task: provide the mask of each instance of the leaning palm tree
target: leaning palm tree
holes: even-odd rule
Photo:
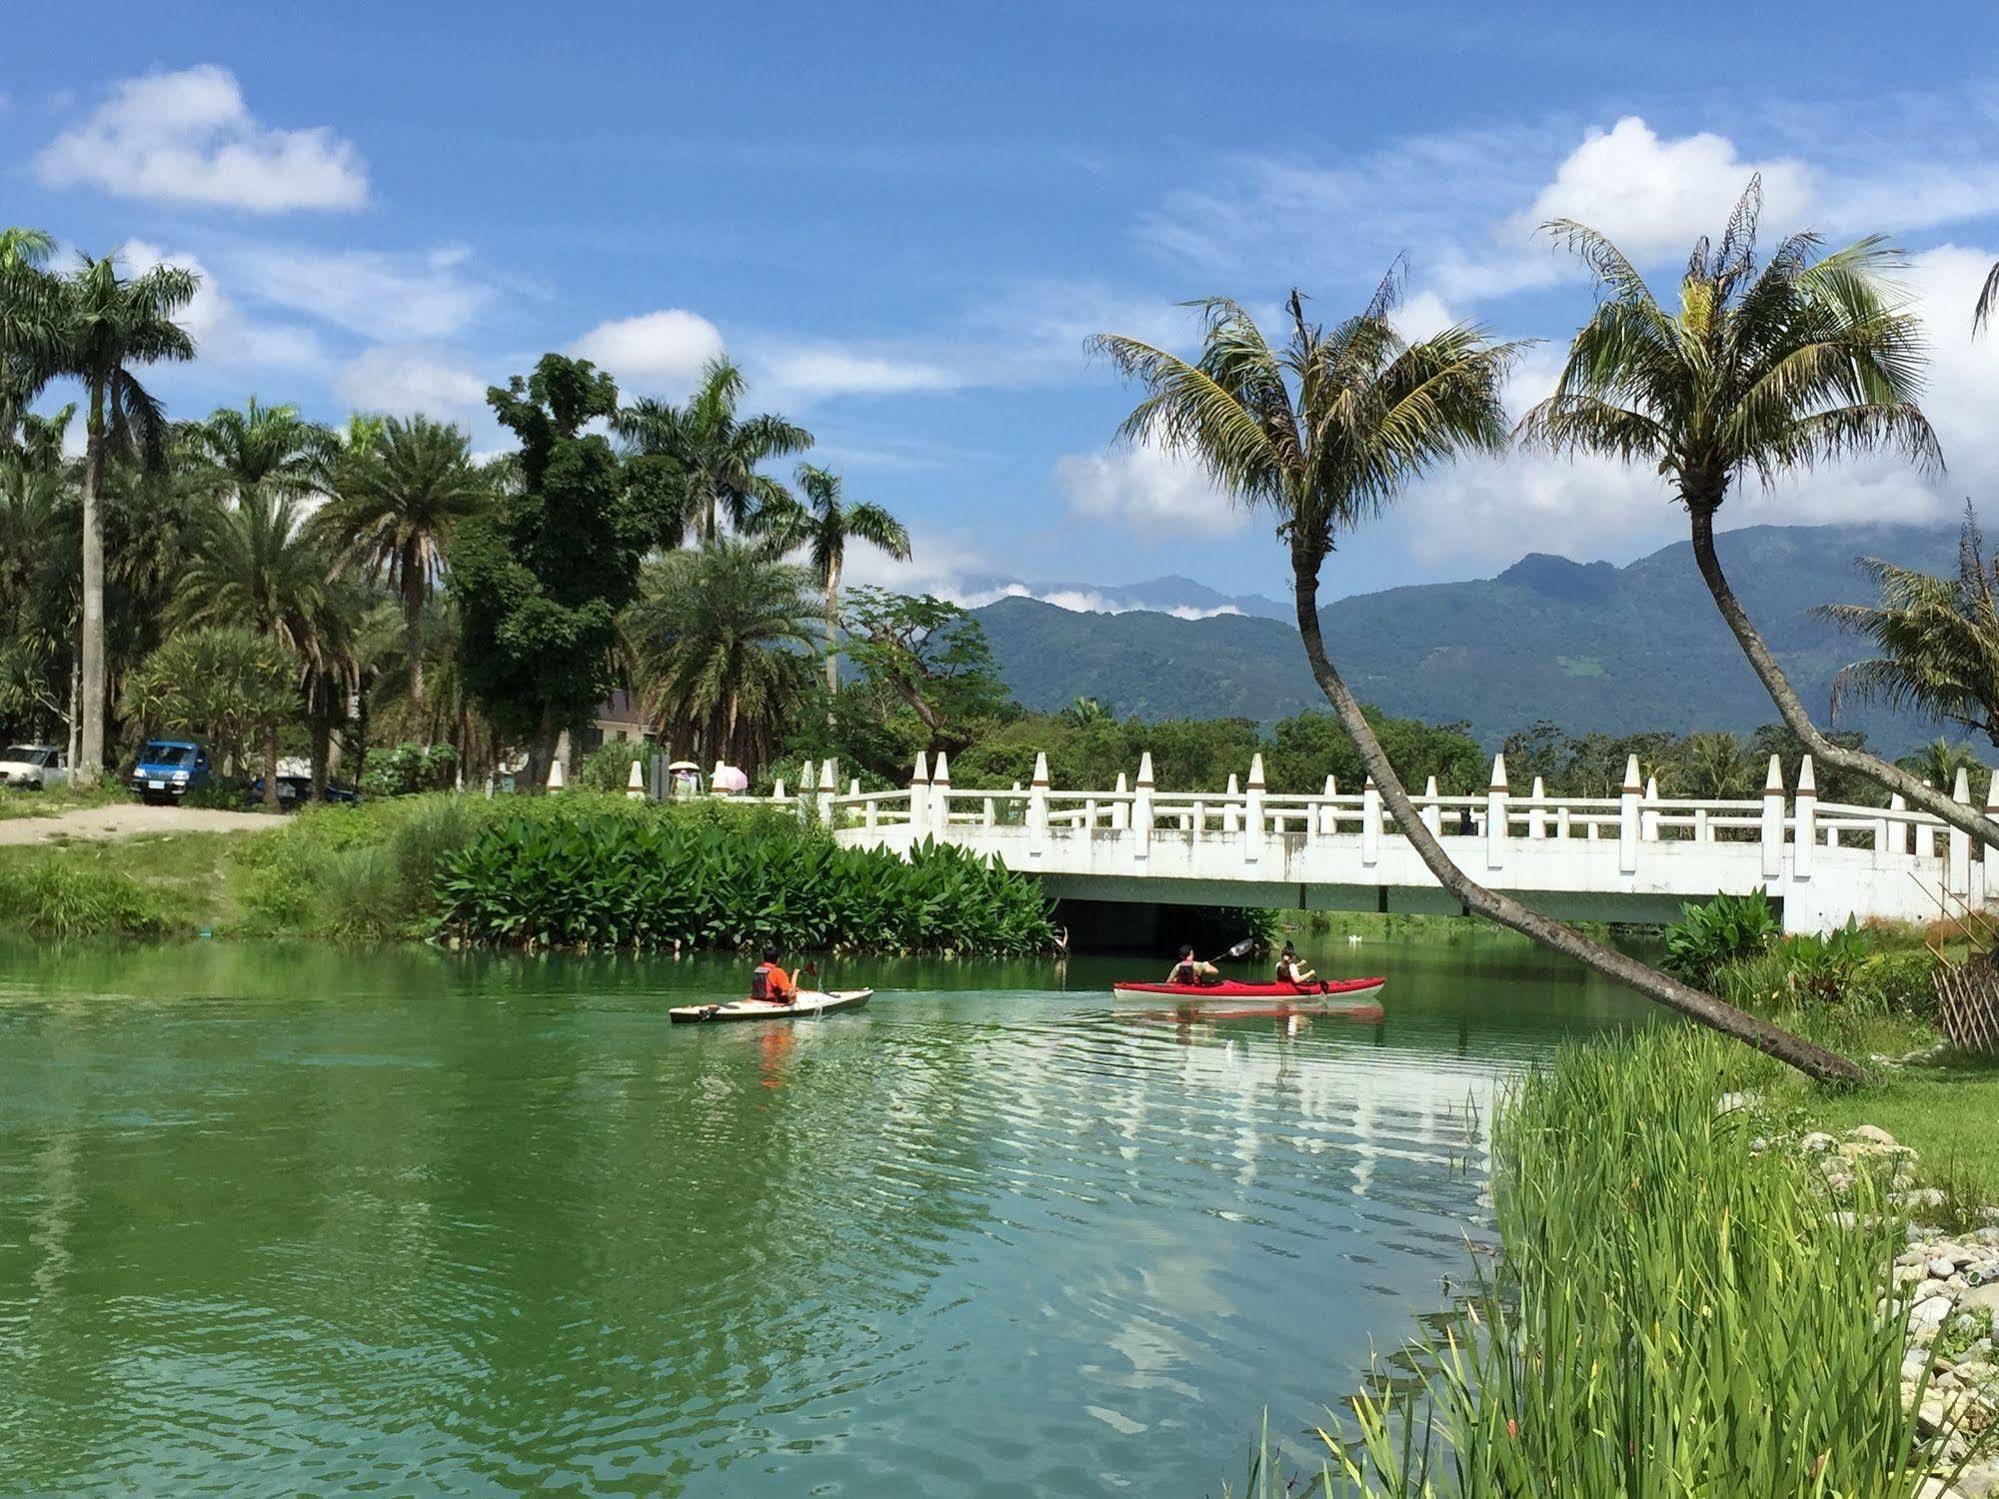
[[[680,525],[699,524],[701,541],[712,545],[718,537],[718,516],[725,513],[734,528],[743,529],[763,510],[781,511],[792,499],[783,484],[758,470],[766,461],[803,452],[813,444],[812,433],[776,414],[740,415],[738,409],[746,384],[740,369],[725,356],[717,356],[704,369],[701,385],[683,407],[645,397],[619,412],[613,424],[637,455],[666,461],[683,503],[674,512]],[[680,535],[660,538],[666,545],[679,545]]]
[[[278,643],[297,664],[305,715],[316,729],[331,722],[330,702],[348,680],[361,604],[356,590],[335,576],[327,555],[307,529],[297,499],[253,489],[235,504],[216,507],[204,516],[171,613],[179,627],[244,627]],[[265,805],[277,806],[277,726],[273,720],[268,729]],[[323,751],[316,739],[314,760],[323,761]]]
[[[1601,233],[1567,219],[1546,226],[1592,268],[1602,294],[1596,312],[1574,338],[1557,390],[1525,416],[1520,433],[1530,443],[1564,454],[1597,453],[1656,466],[1688,513],[1694,558],[1713,600],[1789,729],[1820,764],[1864,776],[1988,845],[1999,847],[1999,825],[1878,757],[1821,733],[1726,577],[1715,544],[1715,520],[1733,485],[1750,476],[1769,483],[1788,473],[1850,454],[1894,452],[1932,473],[1942,466],[1938,442],[1919,406],[1923,353],[1919,324],[1886,283],[1902,257],[1875,236],[1826,254],[1814,233],[1793,234],[1760,265],[1755,243],[1761,185],[1753,178],[1716,246],[1699,240],[1689,260],[1676,310],[1661,306],[1631,262]]]
[[[816,633],[806,571],[770,559],[758,549],[726,539],[699,550],[672,553],[647,565],[638,601],[628,610],[624,630],[642,703],[664,741],[753,770],[768,757],[805,698],[811,678]]]
[[[163,264],[132,278],[121,277],[114,257],[84,260],[62,284],[59,310],[62,321],[61,369],[80,379],[86,390],[86,445],[82,492],[82,587],[80,669],[81,748],[74,775],[92,782],[103,770],[107,688],[105,640],[105,550],[100,498],[107,458],[130,454],[146,469],[157,470],[164,462],[168,426],[161,407],[134,375],[132,366],[193,359],[194,341],[175,319],[196,293],[199,277],[184,268]]]
[[[1858,566],[1879,588],[1879,603],[1822,605],[1813,613],[1871,641],[1879,655],[1847,665],[1834,678],[1830,713],[1834,719],[1845,700],[1880,703],[1981,732],[1999,747],[1999,566],[1987,566],[1975,520],[1967,506],[1956,577],[1942,578],[1873,558],[1859,558]]]
[[[1436,879],[1469,911],[1511,928],[1709,1026],[1746,1042],[1819,1078],[1857,1078],[1854,1065],[1541,915],[1467,877],[1423,823],[1359,703],[1328,655],[1317,604],[1321,568],[1342,537],[1392,502],[1410,481],[1464,453],[1497,453],[1507,442],[1500,387],[1518,346],[1492,343],[1477,327],[1458,325],[1414,343],[1399,336],[1391,319],[1400,279],[1393,271],[1363,310],[1328,330],[1306,320],[1302,296],[1294,291],[1287,304],[1291,325],[1282,348],[1270,347],[1248,311],[1220,297],[1202,302],[1202,352],[1193,362],[1139,340],[1105,333],[1092,344],[1148,394],[1120,426],[1121,439],[1153,442],[1201,461],[1213,482],[1241,504],[1271,508],[1290,553],[1298,625],[1312,670],[1403,834]]]
[[[821,467],[801,463],[796,476],[805,500],[776,508],[762,519],[762,528],[774,551],[781,555],[801,546],[807,548],[811,567],[823,584],[825,603],[825,673],[828,693],[838,693],[839,589],[848,541],[868,542],[898,562],[912,555],[908,530],[888,510],[870,502],[844,503],[841,477]]]
[[[315,517],[315,532],[327,542],[337,569],[357,564],[376,577],[386,577],[401,602],[405,636],[408,688],[414,722],[425,722],[423,611],[435,588],[449,539],[459,522],[488,504],[489,488],[469,457],[469,440],[458,428],[419,415],[409,420],[391,419],[348,451],[336,470],[336,495]]]

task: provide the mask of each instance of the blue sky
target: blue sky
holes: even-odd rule
[[[42,225],[73,246],[198,264],[207,279],[192,317],[205,357],[156,378],[177,416],[258,394],[334,420],[350,409],[430,410],[499,445],[480,393],[551,347],[592,354],[630,391],[681,395],[703,357],[724,346],[748,368],[753,407],[778,406],[818,434],[821,460],[910,520],[920,551],[901,581],[951,592],[983,572],[1115,584],[1178,571],[1227,589],[1282,594],[1285,569],[1265,517],[1234,514],[1170,456],[1105,448],[1130,398],[1081,346],[1099,328],[1184,340],[1181,299],[1222,292],[1269,310],[1296,283],[1332,318],[1365,296],[1395,254],[1407,253],[1410,331],[1476,318],[1505,336],[1542,338],[1514,382],[1521,403],[1543,391],[1589,289],[1531,230],[1553,212],[1596,222],[1663,277],[1760,168],[1770,198],[1765,231],[1890,232],[1912,255],[1905,282],[1933,328],[1935,419],[1952,471],[1930,483],[1888,462],[1845,466],[1730,504],[1734,524],[1824,518],[1947,519],[1999,471],[1999,339],[1970,341],[1968,312],[1984,267],[1999,257],[1999,88],[1985,34],[1955,6],[1820,7],[1808,26],[1776,7],[1683,5],[1626,17],[1583,7],[1189,5],[530,6],[185,7],[163,28],[155,8],[107,3],[82,46],[72,17],[43,6],[12,17],[0,66],[0,220]],[[1518,455],[1432,479],[1328,566],[1328,593],[1491,573],[1531,548],[1626,560],[1678,535],[1677,519],[1651,475]]]

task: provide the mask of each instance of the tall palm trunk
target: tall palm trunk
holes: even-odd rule
[[[1466,910],[1513,930],[1707,1026],[1742,1041],[1821,1081],[1858,1081],[1862,1074],[1856,1064],[1671,978],[1475,882],[1460,870],[1420,817],[1353,696],[1326,653],[1317,608],[1317,564],[1301,556],[1295,563],[1297,619],[1313,674],[1354,743],[1395,822],[1437,880]]]
[[[104,608],[104,579],[105,565],[100,497],[105,451],[105,390],[101,381],[92,383],[87,424],[87,445],[82,494],[82,564],[80,713],[82,718],[80,750],[72,775],[80,785],[94,784],[103,772],[105,743],[106,683]]]
[[[1716,506],[1690,501],[1692,544],[1697,565],[1717,607],[1785,723],[1820,764],[1862,775],[1905,798],[1910,806],[1934,815],[1987,847],[1999,848],[1999,824],[1986,816],[1982,808],[1955,801],[1948,790],[1930,786],[1920,778],[1871,754],[1836,744],[1818,729],[1784,672],[1733,591],[1716,552],[1713,521]]]
[[[278,789],[279,737],[278,724],[274,720],[267,725],[264,738],[265,778],[262,803],[266,811],[277,811],[279,806]]]
[[[425,580],[418,568],[414,546],[406,548],[401,561],[401,569],[406,645],[412,712],[428,749],[434,737],[426,717],[421,632],[421,620]]]
[[[827,654],[825,665],[827,689],[830,695],[837,696],[839,689],[838,641],[839,621],[838,601],[841,563],[836,559],[828,563],[825,584]],[[831,711],[829,706],[829,723],[831,720]]]
[[[81,751],[81,664],[80,653],[72,651],[67,712],[67,762],[73,774],[80,763]]]

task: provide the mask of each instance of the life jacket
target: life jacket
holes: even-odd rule
[[[1276,982],[1283,983],[1295,983],[1294,972],[1296,960],[1292,958],[1280,958],[1276,965],[1274,977]]]
[[[1183,960],[1175,967],[1173,983],[1189,986],[1196,985],[1201,980],[1195,960]]]
[[[759,1001],[769,1001],[772,997],[770,990],[770,976],[773,965],[763,962],[752,973],[750,983],[750,998]]]

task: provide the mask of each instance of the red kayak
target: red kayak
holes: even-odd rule
[[[1121,997],[1153,997],[1166,996],[1193,1001],[1236,1000],[1255,1000],[1311,1003],[1328,999],[1354,999],[1375,995],[1385,986],[1385,976],[1320,981],[1307,985],[1273,982],[1249,982],[1230,980],[1204,985],[1120,981],[1114,984],[1113,993]]]

